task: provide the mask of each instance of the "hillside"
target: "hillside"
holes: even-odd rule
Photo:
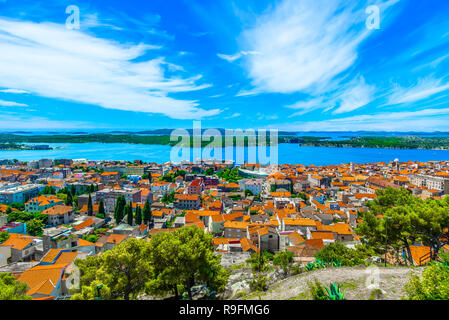
[[[366,283],[368,276],[367,269],[363,267],[356,267],[352,268],[346,267],[330,268],[307,272],[278,281],[269,287],[268,292],[260,293],[254,293],[241,297],[242,299],[259,300],[308,300],[308,282],[318,279],[324,285],[328,287],[329,283],[337,281],[341,283],[346,291],[346,300],[368,300],[373,298],[374,290],[367,288]],[[383,296],[375,298],[386,300],[399,300],[405,295],[404,290],[404,286],[408,281],[412,274],[420,274],[424,268],[414,267],[390,267],[386,268],[380,267],[380,287],[384,292]]]

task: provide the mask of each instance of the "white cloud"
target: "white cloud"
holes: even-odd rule
[[[26,107],[29,105],[25,104],[14,102],[2,100],[0,100],[0,106],[11,107]]]
[[[374,115],[367,114],[341,118],[318,121],[301,122],[282,124],[271,125],[270,127],[282,130],[313,131],[406,131],[424,131],[449,130],[449,108],[443,108],[441,109],[427,109],[416,111],[404,112],[382,113]]]
[[[242,56],[241,53],[236,53],[238,54],[231,55],[221,54],[217,54],[218,57],[225,60],[229,62],[232,62],[238,59]]]
[[[365,27],[364,22],[366,15],[363,8],[355,9],[354,0],[347,6],[345,1],[309,0],[302,1],[292,0],[284,0],[271,12],[259,18],[254,28],[246,31],[243,35],[249,49],[261,53],[248,56],[248,72],[256,87],[268,92],[289,93],[301,91],[315,93],[324,91],[332,79],[352,66],[357,57],[357,46],[371,33]]]
[[[5,93],[20,94],[28,94],[29,92],[24,90],[16,89],[2,89],[4,90],[0,90],[1,93]]]
[[[198,102],[194,101],[174,99],[169,94],[179,92],[184,92],[204,89],[210,85],[198,85],[197,82],[202,76],[187,77],[167,77],[167,68],[173,70],[173,65],[169,65],[163,57],[155,59],[136,62],[136,58],[141,58],[147,51],[159,47],[145,44],[133,45],[126,45],[73,30],[68,30],[62,25],[51,23],[35,23],[0,19],[0,51],[2,55],[0,62],[0,87],[19,88],[41,96],[97,105],[104,108],[162,114],[178,119],[202,118],[220,113],[219,109],[207,110],[199,108]]]
[[[46,118],[42,117],[19,116],[15,116],[0,114],[0,126],[2,130],[9,129],[21,129],[25,128],[30,129],[39,129],[50,128],[54,129],[83,128],[92,128],[93,126],[82,122],[70,121],[58,121],[50,120]],[[98,127],[99,123],[95,126]]]
[[[336,107],[338,107],[331,113],[335,114],[339,114],[353,111],[368,104],[372,101],[375,91],[375,87],[366,84],[362,76],[351,81],[337,90],[328,95],[330,97],[319,97],[303,101],[299,101],[294,104],[285,106],[287,108],[297,110],[301,110],[290,115],[289,117],[300,116],[317,109],[324,109],[324,113]]]
[[[294,104],[285,106],[285,107],[290,109],[301,110],[299,111],[294,113],[289,116],[290,117],[298,116],[299,115],[303,115],[311,111],[318,109],[323,108],[324,104],[324,102],[322,98],[314,98],[316,99],[312,99],[304,101],[299,101]]]
[[[411,103],[429,98],[432,96],[447,90],[449,89],[449,84],[443,84],[441,79],[427,78],[421,79],[414,85],[406,88],[397,86],[393,89],[390,96],[388,100],[388,104],[392,104]]]
[[[338,109],[334,110],[332,114],[339,114],[356,110],[366,105],[372,101],[375,91],[375,87],[367,85],[364,79],[360,78],[352,81],[344,91],[336,98],[340,103]]]
[[[225,118],[225,119],[229,119],[234,118],[241,116],[241,114],[239,113],[234,113],[234,114]]]
[[[218,57],[225,60],[229,62],[233,62],[239,59],[244,56],[251,55],[255,55],[260,54],[259,52],[255,51],[248,51],[250,52],[244,51],[242,51],[233,55],[219,54],[217,54]]]

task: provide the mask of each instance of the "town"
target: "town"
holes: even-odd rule
[[[323,248],[342,243],[347,248],[356,248],[363,239],[356,231],[363,219],[363,213],[369,211],[370,203],[386,190],[406,191],[409,196],[422,199],[441,199],[449,193],[449,162],[401,162],[397,159],[388,163],[345,164],[324,166],[280,165],[275,168],[247,163],[236,167],[233,161],[199,160],[194,162],[168,163],[163,164],[119,161],[92,161],[85,159],[42,159],[37,161],[4,160],[0,162],[0,273],[7,273],[26,285],[25,295],[38,300],[68,299],[75,294],[69,281],[77,262],[91,256],[101,256],[133,238],[149,242],[158,235],[192,227],[211,237],[214,254],[221,257],[220,266],[228,270],[236,269],[255,256],[286,256],[291,263],[309,269],[318,260],[317,255]],[[387,264],[408,263],[417,266],[424,265],[436,257],[435,247],[414,241],[407,246],[408,257],[400,258],[392,252],[376,257]],[[235,298],[241,282],[227,289],[228,297]],[[441,241],[441,248],[449,248]]]

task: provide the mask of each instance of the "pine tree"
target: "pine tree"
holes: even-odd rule
[[[144,206],[143,213],[143,219],[145,224],[147,225],[151,222],[152,214],[150,205],[148,199],[147,199]]]
[[[142,223],[142,212],[140,206],[137,205],[136,210],[135,221],[136,225],[141,225]]]

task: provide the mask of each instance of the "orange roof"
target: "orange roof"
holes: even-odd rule
[[[241,229],[245,229],[246,231],[247,223],[238,221],[237,221],[225,221],[224,226],[226,228]]]
[[[79,238],[78,241],[78,246],[81,247],[94,245],[94,243],[87,241],[81,238]]]
[[[185,226],[196,226],[202,229],[204,229],[204,223],[202,222],[192,222],[190,223],[186,223]]]
[[[231,241],[237,241],[240,239],[234,238],[214,238],[212,239],[213,245],[217,246],[221,244],[227,244]]]
[[[47,295],[51,294],[58,284],[62,276],[64,268],[68,265],[66,264],[56,264],[52,265],[45,265],[43,266],[39,265],[31,268],[22,273],[18,278],[19,281],[27,284],[30,289],[27,293],[27,295],[38,294]]]
[[[49,208],[43,211],[42,210],[42,214],[51,215],[61,215],[73,211],[73,207],[72,206],[60,205],[56,205],[56,206]]]
[[[26,238],[19,234],[9,234],[10,236],[7,240],[0,245],[1,246],[9,246],[13,249],[20,250],[22,250],[34,241],[30,238]]]
[[[59,255],[61,251],[66,250],[64,249],[50,249],[46,254],[41,260],[41,262],[53,262],[58,255]]]
[[[333,234],[332,232],[316,231],[312,231],[311,234],[311,238],[314,239],[320,239],[333,240],[335,239]]]
[[[89,218],[90,219],[87,219],[81,223],[75,226],[74,229],[76,230],[80,230],[87,227],[92,226],[90,225],[95,224],[95,221],[93,219]]]
[[[285,225],[291,225],[310,226],[316,226],[316,221],[312,219],[302,218],[292,219],[294,218],[284,218],[283,220]]]
[[[106,242],[109,243],[120,243],[128,237],[127,235],[115,234],[111,234],[108,238]]]
[[[199,195],[180,194],[175,194],[175,199],[180,200],[187,200],[196,201],[200,199]]]

